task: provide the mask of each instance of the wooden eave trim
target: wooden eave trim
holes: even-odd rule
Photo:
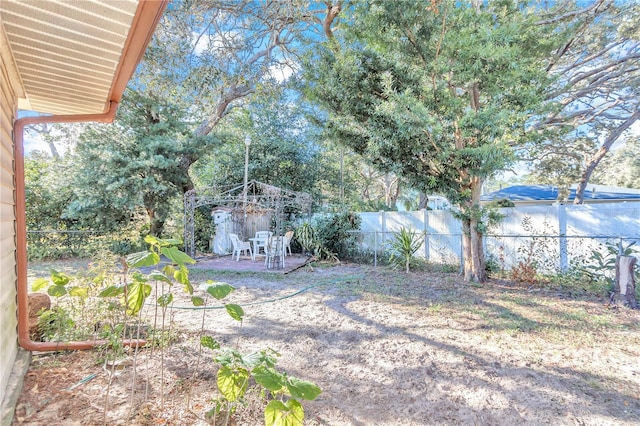
[[[13,90],[16,97],[21,98],[25,98],[25,92],[21,76],[16,65],[15,59],[9,45],[2,21],[0,19],[0,55],[1,59],[4,64],[7,73]]]
[[[109,95],[108,103],[104,106],[106,111],[110,102],[115,102],[119,103],[125,89],[144,53],[153,35],[155,29],[167,5],[169,0],[141,0],[136,11],[123,51],[121,59],[117,67]]]

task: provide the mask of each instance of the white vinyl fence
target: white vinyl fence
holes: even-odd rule
[[[530,255],[535,259],[540,269],[550,271],[559,270],[566,271],[573,263],[583,262],[591,256],[593,250],[603,251],[607,242],[625,247],[634,241],[640,247],[640,202],[582,205],[559,205],[515,207],[499,209],[505,217],[501,223],[489,231],[485,239],[485,254],[507,270]],[[359,241],[362,250],[371,250],[374,257],[384,256],[387,242],[397,232],[404,228],[419,232],[426,231],[425,241],[416,255],[433,263],[457,264],[461,263],[461,223],[447,210],[423,210],[407,212],[359,212],[362,222]]]

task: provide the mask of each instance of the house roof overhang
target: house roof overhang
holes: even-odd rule
[[[0,24],[18,75],[19,108],[56,115],[93,114],[106,113],[113,102],[119,103],[125,88],[142,56],[169,0],[86,0],[81,2],[57,0],[1,0],[0,5]]]

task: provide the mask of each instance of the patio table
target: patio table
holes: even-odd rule
[[[264,249],[266,244],[267,238],[252,237],[252,238],[247,239],[252,242],[253,245],[252,260],[255,261],[256,256],[266,256],[266,254],[263,249],[263,253],[259,253],[260,246]]]

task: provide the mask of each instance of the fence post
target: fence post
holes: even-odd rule
[[[380,212],[381,232],[381,254],[383,255],[385,254],[386,234],[386,216],[385,211],[381,210]]]
[[[374,268],[377,267],[377,253],[378,249],[377,236],[378,231],[374,229]]]
[[[428,209],[422,209],[423,213],[423,221],[424,241],[424,245],[425,259],[427,262],[430,261],[430,257],[429,236],[428,230],[429,228],[429,216],[427,210]]]
[[[459,255],[460,263],[460,268],[459,273],[464,276],[464,270],[465,272],[464,265],[464,261],[465,263],[464,256],[464,230],[460,235],[460,251]]]
[[[567,217],[566,206],[563,204],[558,204],[558,211],[557,209],[558,217],[559,241],[560,267],[560,271],[564,273],[569,269],[568,255],[567,238]]]

